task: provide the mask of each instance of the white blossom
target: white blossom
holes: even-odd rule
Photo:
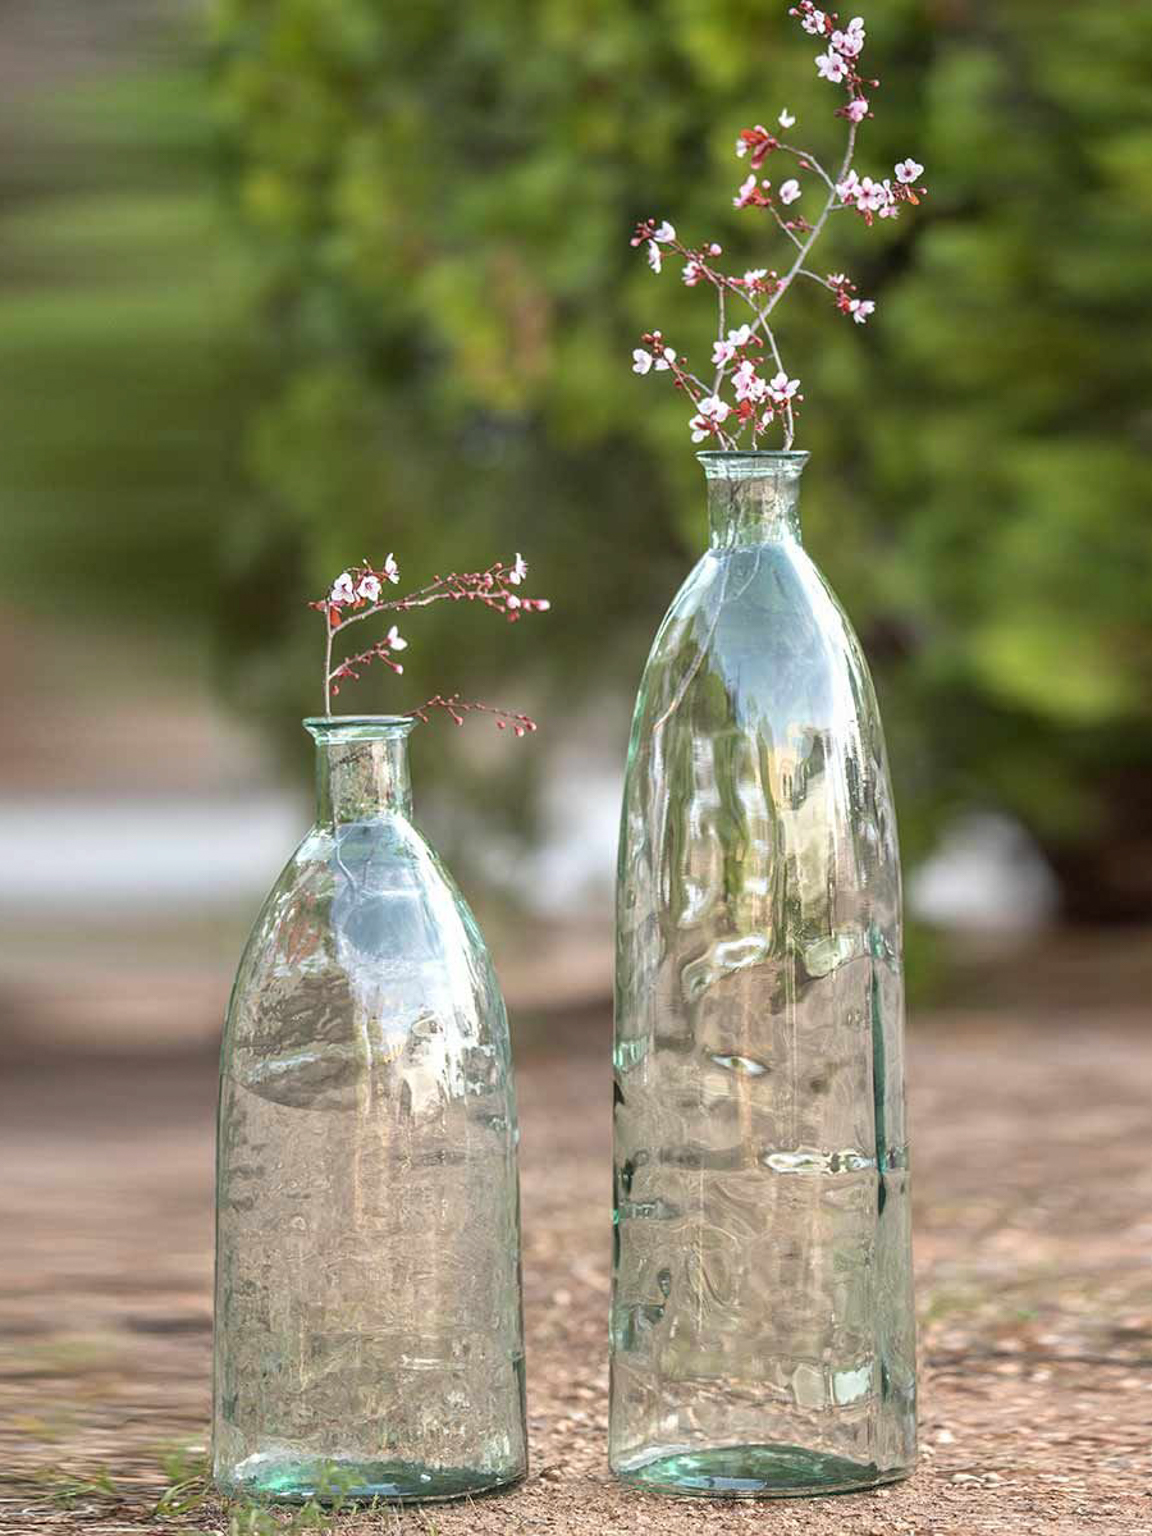
[[[675,228],[665,219],[656,230],[653,237],[655,241],[662,243],[666,243],[674,240],[676,236]]]
[[[362,578],[356,589],[357,596],[370,602],[374,602],[379,598],[381,591],[381,583],[376,575],[370,573]]]
[[[825,79],[834,84],[841,83],[847,74],[847,66],[845,61],[840,55],[830,48],[826,53],[816,57],[815,61],[819,77]]]
[[[759,401],[765,396],[768,390],[767,382],[757,375],[754,364],[748,360],[744,360],[732,375],[734,393],[738,401],[742,402],[746,400]]]
[[[859,325],[865,324],[869,316],[875,312],[876,305],[874,301],[853,299],[849,303],[848,309],[855,323]]]
[[[908,158],[895,166],[895,174],[899,183],[907,185],[916,182],[924,173],[924,166],[917,163],[913,158]]]
[[[741,185],[736,195],[733,199],[733,205],[738,208],[745,207],[754,197],[757,187],[757,175],[752,172]]]
[[[821,35],[824,31],[826,20],[825,14],[819,10],[814,10],[801,18],[801,25],[806,32],[812,35]]]
[[[718,396],[712,395],[701,399],[698,405],[699,414],[720,424],[724,422],[730,413],[731,408]]]
[[[743,283],[750,286],[760,282],[767,276],[767,269],[750,269],[743,274]]]
[[[789,178],[778,188],[780,200],[787,206],[800,198],[802,194],[802,189],[799,182],[796,178]]]
[[[355,601],[355,592],[351,572],[345,571],[337,578],[332,587],[329,597],[329,603],[338,606]]]
[[[675,360],[676,355],[675,350],[671,347],[665,347],[655,359],[654,366],[656,371],[668,371]]]
[[[714,343],[711,361],[716,366],[722,366],[734,357],[736,348],[731,341],[718,340]]]
[[[796,121],[796,117],[785,107],[780,113],[778,117],[778,124],[784,129],[789,129],[795,125]]]
[[[654,360],[651,353],[642,348],[635,348],[633,352],[633,371],[641,376],[648,373],[652,367]]]
[[[517,550],[515,561],[507,574],[508,583],[519,586],[527,574],[528,567],[521,554]]]
[[[800,383],[799,379],[789,379],[782,369],[772,379],[768,385],[774,402],[779,406],[783,407],[792,399],[798,390]]]
[[[743,324],[738,329],[729,330],[727,340],[734,348],[745,346],[751,341],[753,334],[751,327],[747,324]]]
[[[399,568],[393,553],[390,552],[385,560],[383,568],[383,573],[391,584],[395,584],[399,582]]]
[[[858,208],[862,211],[878,212],[885,207],[889,199],[889,194],[882,184],[869,177],[863,177],[854,192],[854,199]]]
[[[655,240],[649,240],[648,245],[647,256],[648,262],[652,270],[656,273],[661,272],[662,262],[662,254],[659,246]]]
[[[851,122],[858,124],[868,115],[869,105],[867,99],[860,97],[855,97],[845,109],[845,114]]]
[[[399,633],[397,626],[393,625],[389,630],[385,638],[387,645],[392,650],[401,651],[407,648],[408,643]]]

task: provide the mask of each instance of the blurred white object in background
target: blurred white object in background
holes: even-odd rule
[[[257,897],[268,888],[307,825],[301,798],[267,791],[235,799],[191,798],[113,800],[58,797],[0,799],[0,910],[63,912],[96,908],[92,917],[100,917],[108,907],[188,909]]]
[[[1057,880],[1027,830],[1010,816],[994,812],[980,812],[960,818],[944,833],[935,852],[907,877],[909,913],[922,921],[958,931],[1024,934],[1041,930],[1056,918],[1058,906]]]

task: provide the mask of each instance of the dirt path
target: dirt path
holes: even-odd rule
[[[1152,1063],[1143,1008],[1097,1012],[1072,1006],[1065,1012],[940,1014],[919,1022],[911,1043],[922,1379],[922,1467],[911,1482],[875,1494],[764,1505],[659,1500],[617,1488],[605,1470],[608,1142],[607,1018],[600,1012],[531,1029],[520,1053],[532,1477],[509,1496],[421,1512],[340,1519],[338,1530],[428,1533],[665,1533],[762,1531],[825,1536],[871,1533],[1131,1533],[1152,1531]],[[211,1501],[170,1519],[152,1513],[165,1488],[196,1472],[206,1426],[210,1342],[212,1061],[200,1056],[151,1065],[7,1065],[0,1105],[3,1144],[0,1399],[0,1532],[229,1531],[229,1514]]]

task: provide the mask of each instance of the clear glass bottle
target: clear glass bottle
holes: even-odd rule
[[[515,1482],[526,1470],[516,1119],[506,1013],[483,940],[459,891],[411,819],[406,717],[335,717],[305,721],[318,746],[318,816],[265,902],[239,966],[223,1041],[218,1140],[217,1251],[213,1464],[215,1481],[224,1491],[275,1498],[440,1499]]]
[[[881,725],[866,664],[845,615],[801,544],[797,502],[805,453],[704,453],[712,544],[678,594],[654,642],[637,701],[627,769],[618,871],[615,1073],[615,1231],[610,1459],[617,1476],[652,1490],[731,1497],[818,1493],[874,1485],[907,1475],[915,1461],[915,1352],[904,1097],[900,869]]]

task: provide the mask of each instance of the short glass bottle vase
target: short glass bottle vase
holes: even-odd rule
[[[483,939],[459,891],[411,818],[406,717],[332,717],[305,721],[317,744],[318,818],[277,881],[254,927],[235,980],[223,1042],[219,1104],[213,1468],[216,1484],[230,1494],[289,1500],[428,1500],[463,1496],[514,1482],[526,1472],[516,1115],[506,1013]]]

